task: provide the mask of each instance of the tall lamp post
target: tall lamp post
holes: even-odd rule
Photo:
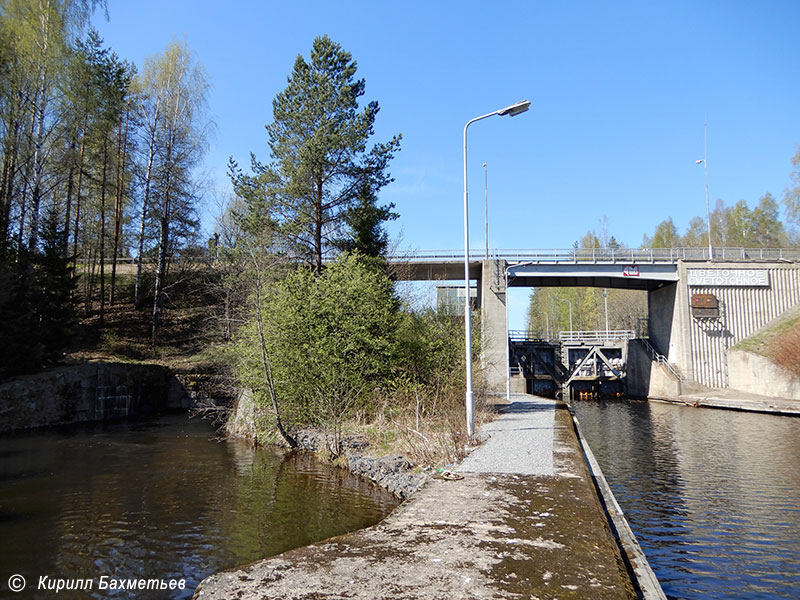
[[[708,240],[709,260],[713,259],[712,239],[710,217],[710,211],[709,194],[708,181],[707,158],[707,122],[704,126],[704,158],[696,160],[696,164],[703,164],[704,168],[705,182],[705,191],[707,210],[707,224]]]
[[[489,260],[489,249],[488,226],[488,174],[487,163],[483,163],[484,175],[485,206],[485,260]]]
[[[504,270],[505,296],[505,309],[506,353],[506,397],[510,402],[510,350],[509,327],[509,321],[508,317],[509,309],[509,290],[508,286],[509,276],[509,268],[507,265]]]
[[[480,120],[494,116],[515,116],[527,111],[531,102],[526,100],[496,111],[474,118],[467,122],[464,128],[463,135],[464,210],[464,233],[465,247],[464,254],[465,318],[466,379],[466,391],[465,395],[467,430],[467,436],[471,437],[474,433],[474,397],[472,385],[471,335],[469,273],[469,242],[468,209],[467,160],[467,132],[469,125]]]

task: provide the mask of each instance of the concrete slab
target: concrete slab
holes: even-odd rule
[[[712,389],[700,393],[688,394],[672,397],[667,396],[650,398],[650,400],[675,403],[691,406],[777,414],[792,416],[800,416],[800,400],[764,396],[728,389]]]

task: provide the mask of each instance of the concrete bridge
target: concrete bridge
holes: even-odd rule
[[[630,393],[643,396],[676,396],[694,387],[726,388],[730,385],[728,353],[732,347],[800,303],[800,250],[788,249],[714,248],[710,257],[708,248],[642,249],[574,249],[496,251],[487,261],[482,252],[470,252],[470,280],[477,280],[477,301],[482,310],[482,359],[490,388],[494,392],[505,392],[508,364],[508,334],[506,314],[506,291],[508,287],[559,287],[580,286],[645,290],[648,295],[648,341],[629,345],[627,374]],[[464,280],[464,254],[457,251],[431,251],[404,257],[390,257],[399,278],[411,280]]]

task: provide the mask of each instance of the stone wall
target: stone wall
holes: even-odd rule
[[[55,368],[46,372],[19,378],[0,384],[0,432],[13,430],[146,415],[169,409],[188,408],[191,402],[180,384],[168,368],[158,365],[96,362],[73,366]]]

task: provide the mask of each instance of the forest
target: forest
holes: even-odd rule
[[[137,67],[107,48],[89,22],[94,13],[106,11],[102,0],[30,2],[22,0],[3,0],[0,9],[0,229],[0,371],[22,372],[56,362],[70,345],[80,319],[93,318],[102,328],[110,306],[131,299],[140,310],[147,304],[151,341],[157,343],[168,278],[175,262],[197,250],[198,223],[196,209],[203,190],[195,170],[206,149],[210,123],[206,115],[208,84],[202,68],[186,44],[175,42]],[[134,290],[120,287],[122,265],[128,274],[135,274]]]
[[[291,447],[297,425],[317,426],[330,434],[330,451],[337,455],[344,426],[354,418],[368,424],[381,444],[406,439],[419,459],[436,454],[452,461],[467,442],[461,431],[463,329],[433,309],[411,310],[395,291],[385,255],[388,243],[384,222],[398,217],[392,205],[379,204],[378,192],[392,181],[387,166],[400,146],[400,134],[384,142],[370,143],[379,106],[374,100],[360,105],[366,86],[351,55],[325,35],[315,39],[308,60],[299,54],[284,89],[273,101],[273,121],[266,128],[271,160],[261,163],[254,155],[246,170],[231,160],[229,170],[232,193],[223,205],[212,239],[201,241],[197,207],[211,194],[199,170],[212,127],[207,108],[209,83],[201,64],[186,43],[175,42],[137,66],[117,55],[90,25],[92,16],[107,9],[101,0],[0,1],[0,378],[85,359],[204,362],[253,393],[259,417],[258,438],[277,430]],[[179,361],[170,361],[171,345],[185,350]]]

